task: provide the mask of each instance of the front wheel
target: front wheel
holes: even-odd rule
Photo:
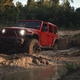
[[[28,41],[27,45],[26,43],[27,47],[25,48],[29,49],[27,50],[29,54],[38,53],[40,50],[40,45],[38,40],[36,39],[30,39],[32,40]]]

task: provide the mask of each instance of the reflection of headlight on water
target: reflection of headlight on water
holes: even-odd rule
[[[3,35],[6,31],[4,28],[2,31]]]
[[[25,33],[25,30],[20,30],[19,33],[22,37]]]

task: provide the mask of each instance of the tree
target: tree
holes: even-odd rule
[[[68,3],[72,2],[73,4],[73,0],[61,0],[62,2],[62,4],[66,3],[70,2]]]
[[[0,8],[2,11],[6,11],[4,10],[9,7],[13,7],[14,5],[13,0],[0,0]]]
[[[33,0],[28,0],[27,3],[28,7],[32,1]]]
[[[4,4],[6,6],[14,6],[13,0],[3,0],[5,1]]]
[[[21,8],[22,7],[23,7],[22,3],[18,1],[16,4],[17,9]]]

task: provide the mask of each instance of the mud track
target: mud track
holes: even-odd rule
[[[68,63],[72,64],[74,67],[75,68],[80,67],[80,43],[79,39],[80,39],[79,37],[74,37],[74,35],[78,34],[80,33],[80,31],[76,31],[75,34],[74,32],[70,31],[71,32],[67,31],[66,30],[66,34],[63,33],[65,33],[64,30],[62,34],[62,32],[59,32],[59,49],[56,51],[50,50],[52,49],[47,49],[40,52],[39,53],[30,55],[31,54],[21,52],[19,51],[15,51],[11,50],[8,52],[4,51],[0,53],[0,80],[2,80],[2,78],[5,78],[5,80],[10,80],[15,76],[14,80],[15,79],[20,80],[47,80],[45,79],[50,80],[57,80],[61,75],[59,74],[63,74],[62,75],[66,73],[67,71],[67,70],[64,65],[66,65]],[[27,74],[28,76],[25,75]],[[73,36],[73,32],[74,34]]]

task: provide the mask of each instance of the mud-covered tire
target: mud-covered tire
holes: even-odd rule
[[[38,40],[36,39],[33,39],[29,40],[26,44],[26,49],[29,54],[38,53],[40,50],[40,45]]]
[[[55,43],[53,47],[54,52],[55,51],[59,49],[59,47],[57,43]]]

